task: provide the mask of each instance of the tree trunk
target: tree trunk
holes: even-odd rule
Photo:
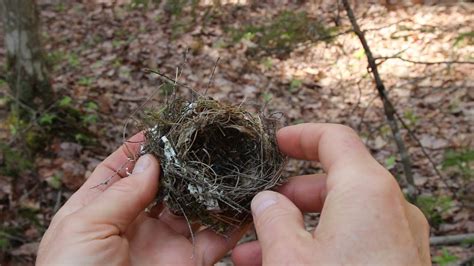
[[[40,40],[39,19],[35,0],[0,0],[0,11],[3,18],[3,22],[5,35],[4,37],[7,61],[7,80],[13,96],[17,102],[16,106],[29,106],[36,110],[40,109],[52,101],[53,94],[47,73],[45,62]]]

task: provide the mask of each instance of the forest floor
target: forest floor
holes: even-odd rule
[[[162,104],[168,92],[158,75],[147,73],[146,68],[157,70],[171,77],[175,77],[177,66],[181,69],[180,81],[200,92],[206,90],[215,62],[220,59],[207,95],[236,104],[243,102],[264,104],[267,112],[282,112],[284,125],[308,122],[342,123],[355,129],[378,161],[385,166],[397,177],[403,175],[402,166],[371,75],[367,71],[366,56],[344,13],[335,6],[317,6],[310,4],[279,5],[267,3],[247,5],[200,6],[180,5],[168,0],[159,6],[127,5],[120,6],[90,5],[66,2],[59,4],[40,4],[44,45],[51,68],[51,79],[58,96],[55,103],[59,112],[67,112],[80,126],[63,126],[59,114],[44,110],[28,129],[35,129],[36,152],[33,160],[16,148],[21,139],[12,135],[26,132],[16,127],[7,113],[7,84],[0,79],[0,140],[2,151],[0,155],[0,264],[32,264],[40,239],[54,213],[84,181],[97,165],[123,142],[122,133],[129,115],[151,96],[154,105]],[[358,7],[356,16],[376,57],[392,57],[378,60],[380,73],[394,106],[419,141],[410,137],[406,128],[400,129],[412,160],[416,186],[420,195],[417,202],[430,221],[432,236],[474,233],[474,65],[461,62],[474,60],[474,4],[465,3],[449,6],[416,6],[389,11],[383,6]],[[457,245],[432,247],[433,262],[443,265],[461,262],[474,254],[472,242]],[[317,163],[291,161],[285,175],[312,173],[321,170]],[[306,215],[307,228],[314,228],[318,215]],[[0,70],[4,64],[5,52],[0,39]],[[128,136],[139,129],[130,126],[127,131]],[[442,174],[437,174],[430,160]],[[429,157],[424,155],[420,143]]]

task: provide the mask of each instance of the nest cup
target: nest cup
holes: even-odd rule
[[[162,172],[157,200],[162,201],[175,214],[184,216],[191,223],[197,222],[212,229],[219,234],[228,235],[236,228],[251,221],[250,205],[252,198],[260,191],[270,189],[282,183],[281,174],[285,159],[277,147],[275,132],[277,120],[248,112],[243,107],[225,104],[208,97],[200,96],[191,101],[180,98],[169,100],[161,110],[146,110],[143,122],[146,138],[142,153],[151,153],[161,161]]]

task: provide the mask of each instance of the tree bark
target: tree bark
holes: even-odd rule
[[[29,106],[36,110],[40,109],[52,101],[53,92],[49,80],[40,39],[40,30],[38,12],[35,0],[0,0],[0,11],[3,19],[7,69],[7,81],[14,97],[18,107],[21,103]]]

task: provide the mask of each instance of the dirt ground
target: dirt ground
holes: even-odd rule
[[[130,114],[151,96],[154,106],[164,102],[166,91],[158,86],[164,81],[157,75],[147,72],[143,69],[154,69],[171,77],[175,77],[177,66],[182,70],[179,80],[198,91],[206,90],[215,62],[220,59],[207,95],[217,99],[237,104],[243,102],[264,104],[268,113],[281,112],[283,125],[310,122],[342,123],[355,129],[377,160],[398,177],[403,175],[402,166],[371,75],[367,71],[366,57],[356,36],[352,33],[344,12],[333,5],[260,3],[251,5],[172,5],[165,1],[158,5],[95,5],[66,1],[62,3],[41,3],[40,7],[45,50],[51,65],[51,79],[58,96],[57,100],[79,111],[91,136],[72,132],[72,139],[55,132],[30,165],[15,175],[0,174],[0,264],[32,264],[38,244],[54,213],[83,182],[99,162],[122,143],[123,127]],[[390,10],[380,5],[360,5],[356,11],[356,16],[379,63],[379,70],[393,104],[416,138],[411,138],[405,127],[401,132],[412,160],[416,186],[420,194],[419,202],[431,222],[433,236],[474,233],[473,133],[474,129],[474,41],[472,33],[474,22],[474,3],[461,3],[453,5],[413,6]],[[432,247],[433,262],[443,265],[458,263],[474,254],[473,244],[465,243],[460,245]],[[313,173],[321,170],[317,163],[290,161],[285,175]],[[8,143],[13,136],[8,121],[6,100],[0,102],[1,125],[0,142]],[[317,221],[317,214],[308,214],[306,218],[307,228],[315,228]],[[0,45],[0,67],[4,62],[3,38]],[[0,82],[0,94],[6,98],[7,85]],[[7,155],[2,154],[0,164],[5,168]],[[131,127],[127,132],[128,136],[139,129]],[[442,175],[433,170],[433,163]],[[308,30],[304,25],[313,25]]]

